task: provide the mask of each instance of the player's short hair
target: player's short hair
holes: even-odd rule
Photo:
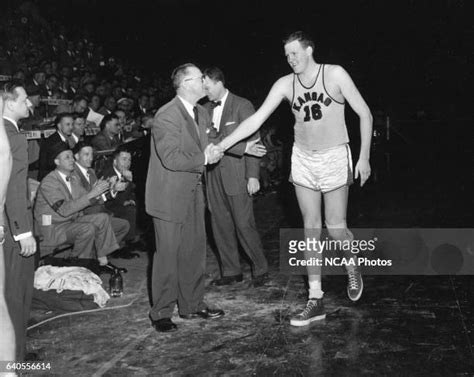
[[[224,74],[220,68],[216,67],[209,67],[204,70],[203,75],[208,77],[215,82],[221,81],[224,86],[225,84],[225,79]]]
[[[174,89],[178,89],[181,84],[183,78],[187,73],[188,68],[195,67],[197,68],[195,64],[191,63],[186,63],[179,66],[174,69],[171,75],[171,79],[173,84]]]
[[[1,94],[5,102],[7,100],[16,101],[19,95],[18,91],[16,90],[19,88],[24,88],[22,81],[17,79],[14,79],[9,81],[2,85],[1,90]]]
[[[315,46],[315,45],[313,41],[309,35],[302,31],[295,31],[290,34],[285,38],[283,40],[283,45],[285,45],[294,41],[299,41],[303,48],[312,47],[312,48],[314,52]]]

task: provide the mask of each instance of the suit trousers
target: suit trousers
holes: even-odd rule
[[[116,240],[117,244],[121,244],[120,243],[125,237],[129,233],[130,227],[130,225],[128,221],[124,219],[118,217],[110,216],[110,220],[111,224]]]
[[[119,248],[111,223],[111,217],[105,213],[98,213],[94,214],[90,214],[79,217],[74,222],[58,225],[54,231],[64,232],[66,236],[66,242],[73,243],[73,247],[72,256],[80,258],[89,258],[102,257],[107,255]]]
[[[251,197],[246,193],[227,196],[219,169],[215,171],[207,176],[209,206],[211,214],[211,221],[214,239],[217,246],[221,264],[221,270],[222,276],[233,276],[242,273],[241,269],[238,244],[239,242],[252,264],[252,271],[254,277],[264,274],[268,271],[268,264],[264,254],[260,237],[256,226],[253,209],[253,202]]]
[[[6,231],[6,237],[4,247],[5,273],[5,299],[10,316],[14,327],[16,342],[16,361],[23,361],[26,348],[26,331],[29,318],[33,292],[35,261],[34,255],[29,257],[24,257],[20,255],[20,246],[18,242],[15,242],[10,233]]]
[[[156,250],[153,261],[152,280],[152,292],[153,306],[150,312],[151,320],[158,320],[164,318],[171,318],[177,302],[180,315],[186,315],[207,308],[203,301],[206,258],[206,242],[204,218],[204,196],[201,184],[194,191],[192,200],[188,208],[186,219],[184,223],[176,223],[155,218],[153,220],[155,230]]]
[[[136,219],[137,215],[136,210],[136,206],[109,206],[108,209],[114,214],[115,218],[123,219],[128,221],[129,225],[129,229],[128,234],[126,234],[125,240],[133,239],[136,235]]]

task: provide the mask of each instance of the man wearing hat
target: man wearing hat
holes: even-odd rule
[[[93,204],[96,199],[109,190],[109,183],[105,181],[97,181],[89,192],[82,187],[76,175],[73,174],[75,164],[72,150],[62,142],[52,146],[51,153],[56,169],[49,173],[42,181],[39,187],[34,212],[35,218],[39,225],[38,229],[43,238],[42,245],[49,247],[54,247],[67,243],[73,243],[72,256],[80,258],[97,258],[104,272],[113,271],[117,268],[108,263],[107,255],[118,249],[119,247],[110,222],[110,216],[105,213],[84,214],[84,210]]]

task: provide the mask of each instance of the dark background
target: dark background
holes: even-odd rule
[[[277,77],[291,72],[283,55],[281,40],[287,32],[302,29],[308,32],[316,42],[315,58],[317,62],[338,63],[347,69],[372,109],[380,109],[410,117],[422,109],[432,118],[472,116],[471,99],[464,89],[474,85],[472,69],[473,61],[474,32],[469,1],[372,1],[295,1],[282,4],[264,0],[240,1],[156,0],[152,1],[43,0],[37,3],[42,13],[50,19],[70,19],[71,28],[88,28],[96,40],[103,43],[108,53],[127,58],[148,70],[169,72],[180,63],[191,61],[201,66],[212,64],[222,67],[227,76],[230,88],[234,83],[243,89],[258,84],[258,93],[243,93],[260,103]]]

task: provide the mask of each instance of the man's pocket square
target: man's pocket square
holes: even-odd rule
[[[225,125],[226,126],[232,125],[236,123],[235,121],[230,121],[232,122],[226,122]]]

